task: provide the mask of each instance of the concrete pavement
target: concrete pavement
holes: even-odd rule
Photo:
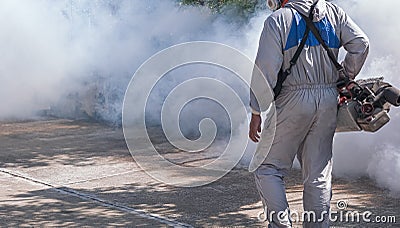
[[[170,226],[183,227],[208,227],[212,226],[225,227],[261,227],[266,225],[258,221],[257,216],[262,207],[255,189],[252,175],[244,170],[235,170],[220,180],[205,186],[193,188],[178,188],[165,185],[152,179],[137,166],[126,147],[121,129],[90,122],[53,119],[19,122],[4,122],[0,124],[0,226],[5,227],[25,226],[34,227],[52,226],[91,227],[117,226],[122,227],[166,227]],[[378,188],[366,178],[355,180],[334,179],[334,198],[332,202],[332,209],[338,200],[346,200],[349,210],[373,210],[374,214],[400,215],[399,199],[388,196],[388,192]],[[301,211],[302,188],[300,178],[300,171],[294,170],[287,179],[287,189],[289,201],[293,210]],[[376,227],[375,224],[339,222],[333,224],[338,227]],[[167,153],[171,148],[161,140],[156,145]],[[396,227],[398,223],[384,225]]]

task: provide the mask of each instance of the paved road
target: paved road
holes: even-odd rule
[[[0,227],[31,226],[35,227],[50,226],[93,227],[110,226],[133,227],[166,227],[170,226],[183,227],[187,226],[200,227],[218,226],[225,227],[260,227],[264,225],[256,218],[262,207],[255,189],[252,175],[244,170],[235,170],[220,180],[206,186],[194,188],[176,188],[159,183],[148,176],[135,164],[127,149],[120,129],[87,122],[54,119],[19,122],[4,122],[0,124]],[[333,209],[337,200],[346,200],[350,210],[373,210],[374,214],[400,215],[399,199],[389,197],[387,191],[377,188],[366,178],[356,180],[334,180],[334,198],[332,204]],[[289,201],[293,210],[301,211],[301,193],[300,172],[295,169],[287,179]],[[375,224],[335,222],[338,227],[376,227]],[[161,140],[157,147],[168,152],[170,147]]]

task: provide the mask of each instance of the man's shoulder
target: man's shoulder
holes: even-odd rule
[[[274,11],[270,16],[270,17],[275,18],[275,19],[280,17],[291,16],[292,14],[292,9],[288,7],[283,7],[278,10]]]
[[[329,17],[330,18],[337,23],[341,23],[346,14],[344,10],[339,6],[335,4],[330,2],[326,2],[327,9],[327,13]]]
[[[339,6],[331,2],[326,2],[327,10],[330,11],[331,11],[336,14],[343,14],[344,12],[344,10]]]
[[[267,17],[265,22],[268,23],[278,23],[288,19],[289,17],[290,19],[293,15],[292,9],[288,8],[289,7],[285,7],[275,11],[272,13]]]

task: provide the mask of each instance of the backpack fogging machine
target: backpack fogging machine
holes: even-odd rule
[[[376,132],[390,121],[389,112],[391,105],[398,107],[400,104],[400,90],[388,83],[383,81],[384,77],[353,81],[346,73],[342,65],[338,63],[336,57],[324,41],[319,33],[312,20],[312,14],[308,17],[300,13],[306,23],[307,27],[299,46],[290,62],[290,66],[287,70],[279,72],[277,84],[274,89],[275,99],[279,96],[283,83],[291,72],[291,68],[295,65],[306,42],[310,30],[322,46],[326,51],[329,57],[336,68],[339,74],[340,79],[337,85],[339,92],[339,100],[337,118],[337,125],[336,132],[364,131],[371,132]]]
[[[345,70],[342,65],[338,63],[336,57],[324,41],[319,33],[312,20],[312,16],[307,17],[307,16],[301,14],[306,23],[307,27],[306,33],[308,33],[308,29],[311,31],[325,50],[338,71],[340,78],[338,85],[339,95],[339,101],[336,132],[362,131],[375,132],[382,128],[386,124],[391,120],[388,114],[391,105],[398,107],[400,104],[400,90],[385,82],[384,83],[383,78],[374,78],[363,80],[353,81],[347,76]]]
[[[346,80],[341,81],[338,85],[339,93],[339,98],[336,133],[337,132],[362,131],[373,132],[377,131],[390,121],[390,117],[388,113],[390,110],[391,105],[398,107],[400,104],[400,90],[388,83],[383,81],[383,77],[375,78],[359,80],[356,81]]]

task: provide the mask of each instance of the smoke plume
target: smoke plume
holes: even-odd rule
[[[400,194],[400,183],[396,180],[400,167],[400,159],[398,133],[400,130],[400,110],[393,107],[390,113],[391,119],[390,123],[376,133],[340,133],[335,136],[334,151],[334,173],[340,176],[353,177],[364,176],[368,176],[374,180],[379,186],[390,189],[394,195]],[[371,77],[384,76],[386,81],[400,88],[400,79],[397,74],[400,70],[399,64],[397,62],[400,57],[400,39],[396,32],[400,30],[400,24],[394,22],[397,13],[396,9],[400,6],[400,2],[384,0],[380,2],[378,7],[373,0],[356,1],[354,0],[348,1],[341,0],[335,2],[345,10],[359,26],[363,29],[370,39],[371,48],[369,57],[365,66],[358,78],[367,78]]]
[[[124,93],[132,76],[141,64],[152,55],[167,47],[184,42],[203,40],[220,42],[235,47],[254,59],[263,22],[270,12],[260,11],[251,17],[247,23],[238,23],[228,15],[218,15],[203,7],[181,6],[176,1],[152,0],[145,1],[137,0],[72,0],[68,1],[38,0],[1,0],[0,5],[0,22],[1,26],[0,47],[2,54],[0,58],[0,119],[15,118],[32,118],[40,111],[61,117],[82,118],[94,118],[110,123],[117,124],[121,123],[121,112]],[[400,183],[395,181],[400,169],[400,143],[397,136],[399,131],[400,117],[399,110],[391,109],[391,123],[377,133],[344,133],[336,135],[334,153],[335,164],[334,171],[336,175],[355,177],[367,175],[382,187],[391,189],[393,193],[400,193]],[[400,24],[396,22],[397,9],[400,8],[400,2],[383,0],[377,5],[375,1],[338,0],[334,2],[343,7],[368,35],[371,42],[371,52],[365,67],[359,77],[384,76],[388,82],[400,87],[400,79],[396,73],[400,71],[400,65],[396,62],[400,57],[400,37],[396,34],[400,29]],[[159,90],[151,99],[161,104],[166,95],[162,88],[171,88],[178,82],[165,80]],[[159,106],[155,105],[154,110],[159,111]],[[255,150],[253,144],[249,151]]]
[[[3,52],[0,65],[0,94],[3,98],[0,113],[0,118],[29,118],[41,110],[50,110],[50,114],[58,116],[75,118],[92,117],[111,123],[119,124],[121,117],[121,109],[123,98],[128,82],[137,69],[144,61],[157,52],[172,45],[190,41],[203,40],[222,42],[239,48],[243,51],[254,50],[257,44],[247,37],[253,30],[247,29],[250,25],[241,26],[233,20],[228,22],[228,16],[219,16],[204,7],[193,7],[180,5],[177,1],[169,1],[151,0],[147,1],[133,0],[110,1],[106,0],[77,0],[63,1],[41,0],[34,1],[24,0],[5,0],[0,3],[0,16],[3,34],[0,38],[0,47]]]

